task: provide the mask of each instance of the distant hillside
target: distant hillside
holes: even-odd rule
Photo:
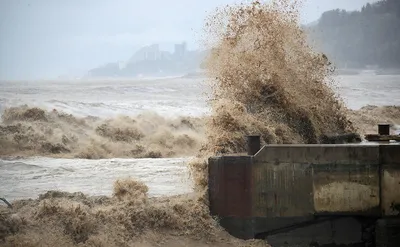
[[[320,19],[303,27],[310,33],[310,39],[316,41],[317,47],[333,61],[338,68],[348,69],[344,72],[349,74],[358,73],[354,69],[384,69],[399,73],[400,67],[400,0],[382,0],[373,4],[367,4],[359,11],[347,11],[338,9],[325,12],[321,15]],[[88,75],[92,77],[124,77],[147,76],[171,76],[189,74],[198,71],[206,52],[186,50],[185,44],[177,44],[173,53],[159,50],[158,45],[144,47],[135,53],[129,60],[122,63],[110,63],[89,71]]]
[[[339,67],[346,68],[375,68],[396,69],[400,68],[400,0],[384,0],[371,4],[367,4],[359,11],[348,12],[344,10],[336,9],[323,13],[318,22],[308,26],[312,39],[316,41],[320,49],[328,55]]]
[[[201,51],[188,51],[183,43],[182,45],[177,45],[174,53],[159,50],[158,45],[147,46],[142,48],[134,54],[132,56],[128,61],[121,63],[110,63],[93,69],[88,72],[88,76],[93,77],[125,77],[148,76],[169,76],[182,75],[195,72],[199,70],[201,62],[207,52]]]

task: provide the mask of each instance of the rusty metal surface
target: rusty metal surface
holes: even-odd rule
[[[247,154],[250,155],[255,155],[261,148],[260,136],[247,136]]]
[[[365,136],[365,139],[371,142],[377,142],[383,144],[382,142],[384,142],[388,143],[389,141],[393,141],[400,142],[400,135],[382,135],[370,134]]]
[[[241,217],[247,217],[251,216],[251,176],[252,157],[248,156],[225,156],[221,157],[215,158],[209,160],[209,181],[210,203],[210,209],[212,214],[217,214],[224,217],[232,216]]]
[[[378,134],[381,135],[390,135],[390,124],[379,124],[378,127]]]
[[[380,145],[380,152],[382,168],[382,189],[381,187],[382,195],[382,204],[381,204],[383,215],[396,215],[400,213],[392,207],[400,203],[400,145]]]

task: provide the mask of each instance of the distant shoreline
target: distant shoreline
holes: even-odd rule
[[[173,75],[162,76],[156,75],[151,76],[151,75],[141,77],[139,76],[134,77],[112,76],[106,76],[102,77],[98,76],[67,77],[35,79],[30,79],[0,80],[0,83],[11,82],[15,83],[22,82],[60,82],[64,82],[97,81],[139,81],[154,80],[177,79],[196,79],[207,78],[206,72],[201,71],[196,72],[192,72]],[[376,70],[356,69],[336,69],[334,73],[335,76],[361,76],[365,75],[376,76],[400,76],[400,69],[380,69]]]
[[[336,75],[400,75],[400,69],[337,69],[335,72]]]

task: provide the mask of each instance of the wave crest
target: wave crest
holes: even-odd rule
[[[147,112],[134,117],[122,116],[111,119],[103,119],[92,117],[79,118],[56,110],[49,111],[25,105],[16,107],[7,108],[2,115],[2,122],[0,126],[0,155],[39,155],[57,157],[98,159],[100,158],[125,157],[141,158],[148,157],[156,158],[163,157],[191,156],[196,154],[204,140],[204,127],[200,118],[180,117],[173,119],[167,119],[155,113]]]

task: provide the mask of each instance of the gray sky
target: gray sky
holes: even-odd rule
[[[217,6],[238,2],[233,0],[94,0],[0,0],[0,79],[28,79],[51,78],[59,75],[84,71],[105,63],[119,61],[128,59],[139,46],[154,43],[161,43],[161,47],[171,50],[173,43],[187,41],[190,48],[196,48],[196,30],[202,27],[205,16]],[[322,12],[336,8],[343,8],[349,10],[360,9],[363,4],[375,1],[361,0],[307,0],[302,13],[305,24],[318,19]]]

